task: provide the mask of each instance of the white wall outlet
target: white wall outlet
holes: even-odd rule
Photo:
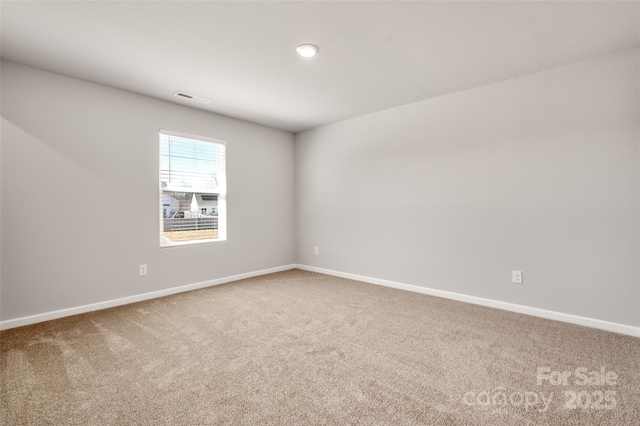
[[[523,282],[523,278],[522,271],[518,271],[514,270],[512,272],[512,281],[513,283],[522,284]]]
[[[319,247],[315,247],[314,252],[317,256],[319,253]]]
[[[142,264],[140,265],[139,266],[139,274],[140,276],[147,275],[147,266],[146,264]]]

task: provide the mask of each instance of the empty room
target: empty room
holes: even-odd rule
[[[0,425],[640,425],[640,1],[9,1],[0,1]]]

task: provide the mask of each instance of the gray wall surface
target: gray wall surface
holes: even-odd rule
[[[1,186],[1,260],[0,321],[43,313],[294,263],[319,267],[636,326],[640,326],[640,51],[635,49],[333,124],[295,135],[288,133],[12,63],[2,61]],[[159,249],[158,132],[160,128],[227,141],[228,205],[228,242]],[[512,269],[524,270],[524,285],[511,284]],[[149,264],[149,275],[139,278],[137,266]]]
[[[294,139],[293,134],[4,61],[2,65],[2,190],[2,272],[0,319],[6,320],[240,274],[294,263]],[[159,248],[158,135],[160,128],[227,141],[228,210],[228,241],[183,247]],[[147,276],[138,276],[138,265],[147,263],[149,272]]]
[[[296,214],[298,263],[306,265],[636,326],[640,324],[640,52],[635,49],[320,127],[296,135]],[[511,270],[523,270],[524,285],[511,284]]]

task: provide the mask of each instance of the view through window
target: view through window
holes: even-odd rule
[[[160,243],[163,247],[196,243],[226,240],[226,144],[222,141],[170,132],[164,130],[160,131]]]

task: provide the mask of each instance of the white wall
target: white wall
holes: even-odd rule
[[[634,326],[640,323],[640,54],[637,48],[592,60],[324,126],[296,135],[296,207],[298,263],[311,266],[507,302]],[[524,285],[511,284],[511,269],[524,271]],[[313,255],[314,246],[320,247],[320,255]]]
[[[0,319],[6,320],[68,308],[294,263],[294,139],[288,133],[4,61],[2,65],[2,213],[2,278]],[[158,140],[159,128],[227,141],[228,204],[228,242],[159,249]],[[138,264],[148,263],[149,275],[138,277]]]

